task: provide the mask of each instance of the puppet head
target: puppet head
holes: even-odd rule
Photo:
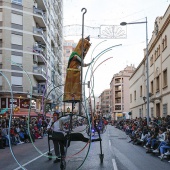
[[[87,37],[83,39],[83,45],[84,43],[83,48],[84,46],[83,51],[83,57],[84,59],[89,49],[91,44],[90,44],[89,40],[90,42],[90,36]],[[75,49],[74,48],[74,52],[77,52],[80,57],[82,56],[82,39],[80,39]]]

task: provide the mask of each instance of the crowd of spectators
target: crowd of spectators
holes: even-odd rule
[[[10,127],[10,130],[9,127],[9,119],[5,118],[0,120],[0,149],[4,149],[9,146],[9,140],[11,143],[11,145],[15,145],[32,142],[35,142],[36,139],[42,139],[44,135],[47,135],[47,130],[48,120],[44,120],[42,117],[39,117],[35,118],[31,118],[29,121],[29,125],[28,123],[28,119],[24,118],[18,118],[12,119]],[[9,134],[10,132],[10,136]]]
[[[122,130],[130,137],[130,141],[127,142],[132,143],[135,145],[139,145],[143,146],[146,150],[146,153],[150,153],[156,155],[162,160],[166,158],[168,159],[168,162],[170,162],[170,115],[167,115],[169,116],[160,118],[162,117],[153,118],[153,119],[149,121],[149,125],[147,125],[147,119],[145,118],[139,118],[127,120],[123,120],[119,121],[115,124],[116,127]]]

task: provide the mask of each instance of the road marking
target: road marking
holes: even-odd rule
[[[22,165],[23,167],[38,159],[48,153],[50,151],[48,151],[39,156],[33,159]],[[18,170],[22,168],[20,167],[17,168],[13,170]],[[51,149],[51,151],[53,150],[55,149]]]
[[[115,159],[112,159],[113,167],[114,170],[118,170],[117,165]]]
[[[109,139],[109,146],[111,146],[111,141]]]

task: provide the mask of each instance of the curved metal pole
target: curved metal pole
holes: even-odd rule
[[[81,57],[81,99],[79,105],[79,114],[81,114],[82,108],[81,109],[82,97],[83,92],[82,94],[83,86],[83,54],[84,48],[83,50],[84,44],[84,38],[83,40],[84,36],[84,16],[87,11],[87,9],[86,8],[82,8],[81,11],[82,13],[83,11],[82,20],[82,41],[81,54],[82,52]]]

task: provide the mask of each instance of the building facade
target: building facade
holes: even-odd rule
[[[133,73],[135,69],[135,67],[131,65],[132,66],[128,66],[123,70],[116,74],[114,74],[112,79],[110,83],[110,110],[111,118],[114,120],[116,120],[123,117],[123,112],[129,112],[129,96],[130,92],[129,91],[129,79],[130,77]]]
[[[153,118],[154,117],[165,117],[170,114],[170,100],[169,102],[170,94],[170,85],[168,79],[168,75],[170,75],[170,43],[168,39],[170,36],[170,5],[165,12],[164,15],[155,19],[154,28],[151,39],[148,45],[148,49],[149,55],[148,54],[149,64],[149,117]],[[146,90],[147,90],[146,82],[147,78],[146,73],[147,72],[146,67],[146,50],[144,50],[144,58],[130,79],[130,109],[132,113],[132,117],[147,117],[146,98],[147,94]]]
[[[100,113],[104,116],[107,117],[110,115],[109,105],[110,103],[110,89],[105,89],[107,90],[104,90],[101,94],[99,98],[101,99]]]
[[[1,109],[8,109],[8,111],[17,108],[15,115],[21,115],[28,114],[28,109],[31,108],[31,114],[38,112],[46,112],[53,109],[54,111],[56,106],[59,107],[61,101],[60,97],[62,93],[62,88],[59,86],[62,81],[62,73],[60,65],[62,61],[63,34],[62,31],[63,23],[62,19],[63,13],[63,6],[62,1],[56,0],[51,1],[43,0],[36,0],[32,1],[28,0],[1,0],[0,5],[1,6],[0,13],[0,22],[1,26],[0,33],[0,95],[0,105]],[[47,103],[49,103],[49,107],[46,107],[46,111],[44,110]]]

